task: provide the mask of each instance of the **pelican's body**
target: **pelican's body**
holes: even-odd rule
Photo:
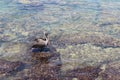
[[[41,38],[35,39],[33,44],[32,48],[43,48],[47,46],[49,42],[48,35],[49,34],[45,34],[45,38]]]

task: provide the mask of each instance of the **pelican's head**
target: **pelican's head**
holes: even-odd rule
[[[44,32],[45,37],[48,38],[48,33],[46,32]]]

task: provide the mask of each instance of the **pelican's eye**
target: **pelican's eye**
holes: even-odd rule
[[[38,41],[38,39],[34,39],[34,41]]]

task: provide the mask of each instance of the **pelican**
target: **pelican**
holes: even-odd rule
[[[32,48],[41,48],[41,49],[47,46],[49,42],[48,33],[45,33],[44,31],[45,38],[39,38],[35,39],[33,44]]]

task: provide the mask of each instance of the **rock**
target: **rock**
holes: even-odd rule
[[[74,78],[78,80],[94,80],[99,76],[99,72],[102,70],[98,67],[94,67],[88,66],[89,67],[75,69],[74,70],[70,70],[66,72],[65,76],[66,76],[70,79],[68,80],[73,80],[70,78],[73,78],[74,80]]]
[[[107,65],[105,70],[101,72],[100,76],[101,75],[102,76],[102,80],[120,80],[120,61],[116,62],[109,63],[108,65]]]
[[[52,53],[48,52],[38,52],[36,53],[32,53],[31,58],[32,56],[32,60],[44,62],[44,61],[48,61],[48,59],[49,59],[54,55]]]
[[[19,68],[21,68],[19,67],[23,64],[22,63],[18,61],[14,62],[12,62],[0,59],[0,74],[7,74],[13,72]]]
[[[50,66],[47,64],[45,64],[41,63],[43,64],[38,64],[34,65],[30,71],[29,70],[29,75],[28,80],[30,79],[31,80],[59,80],[59,76],[60,66]]]
[[[32,2],[29,0],[18,0],[19,3],[26,4],[30,4]]]
[[[73,78],[72,80],[79,80],[77,78]]]
[[[55,48],[49,46],[48,49],[51,49],[47,51],[45,50],[44,52],[44,49],[41,53],[40,51],[36,52],[32,52],[30,53],[31,55],[31,63],[29,64],[30,66],[27,72],[27,74],[25,77],[24,75],[20,78],[17,79],[20,80],[61,80],[60,78],[61,74],[60,76],[61,63],[59,58],[60,56],[61,55],[57,55],[57,53],[55,49]]]
[[[97,35],[91,34],[87,35],[83,34],[84,35],[80,34],[76,34],[76,36],[72,35],[65,35],[60,38],[57,43],[60,43],[57,45],[66,44],[80,44],[91,43],[91,44],[105,48],[108,47],[120,47],[120,40],[118,39],[113,38],[109,36],[101,35]]]

